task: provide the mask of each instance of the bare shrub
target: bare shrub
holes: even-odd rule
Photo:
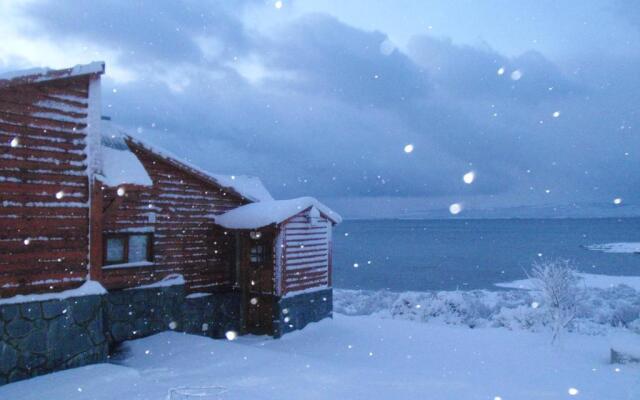
[[[575,270],[568,260],[556,259],[549,259],[536,262],[533,264],[531,272],[529,276],[535,286],[540,292],[542,296],[542,310],[546,312],[546,315],[552,331],[552,344],[558,337],[575,319],[578,311],[579,301],[578,277]]]

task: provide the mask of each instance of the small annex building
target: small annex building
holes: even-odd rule
[[[0,384],[58,370],[106,360],[109,353],[121,342],[170,329],[214,337],[248,333],[278,336],[332,315],[332,226],[342,221],[339,215],[312,197],[276,201],[257,177],[212,174],[123,131],[101,115],[100,79],[106,68],[102,62],[60,70],[39,69],[0,75],[0,267]]]

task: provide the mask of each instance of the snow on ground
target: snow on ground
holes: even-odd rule
[[[119,365],[103,364],[74,369],[15,383],[0,387],[0,398],[30,400],[52,399],[139,400],[164,400],[169,388],[185,386],[223,386],[229,389],[224,399],[443,399],[461,400],[470,399],[596,399],[619,400],[640,398],[640,365],[608,365],[609,343],[607,337],[566,334],[559,345],[551,346],[547,335],[496,328],[470,329],[466,327],[419,323],[368,316],[336,316],[334,320],[325,320],[276,340],[259,337],[242,337],[232,342],[169,332],[127,343],[128,355]],[[573,388],[579,392],[575,397],[568,393]]]
[[[588,250],[596,251],[600,251],[610,253],[640,253],[640,243],[636,242],[617,242],[619,243],[614,243],[596,244],[585,246]]]
[[[619,285],[625,285],[633,288],[636,290],[640,290],[640,276],[613,276],[596,274],[580,273],[576,273],[580,280],[579,285],[582,285],[588,288],[598,288],[603,289],[612,288]],[[494,286],[505,288],[522,289],[531,290],[535,288],[535,282],[531,279],[524,279],[510,282],[498,283]]]

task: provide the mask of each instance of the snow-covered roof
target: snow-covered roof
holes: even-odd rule
[[[153,183],[145,168],[134,153],[130,150],[125,140],[126,133],[119,129],[109,121],[101,120],[101,152],[100,156],[102,163],[102,170],[98,177],[106,186],[115,187],[125,184],[144,186],[152,186]]]
[[[215,216],[215,223],[223,227],[231,229],[256,229],[273,224],[279,224],[309,208],[314,207],[322,214],[328,218],[334,223],[340,223],[342,219],[339,214],[333,211],[313,197],[301,197],[287,200],[276,200],[266,201],[244,205],[229,211],[221,215]]]
[[[272,201],[273,198],[259,178],[245,175],[232,175],[214,174],[194,165],[167,151],[131,135],[127,134],[126,139],[135,145],[152,153],[162,158],[171,164],[191,174],[199,177],[253,202]]]
[[[259,177],[244,175],[231,175],[211,174],[209,175],[219,182],[223,187],[232,187],[246,198],[261,202],[264,201],[272,201],[274,199],[263,184]]]
[[[105,71],[105,62],[91,62],[93,63],[82,65],[77,65],[70,68],[57,70],[46,68],[35,68],[17,71],[13,71],[0,74],[0,87],[4,87],[23,84],[36,83],[52,80],[68,78],[85,75],[94,74],[103,74]]]

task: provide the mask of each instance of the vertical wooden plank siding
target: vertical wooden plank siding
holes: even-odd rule
[[[83,75],[70,78],[0,88],[0,298],[21,294],[64,290],[80,285],[87,278],[89,193],[86,146],[89,84],[92,75]]]
[[[231,256],[235,242],[234,234],[220,229],[213,224],[213,215],[222,213],[246,203],[246,201],[167,162],[163,157],[130,143],[131,150],[137,155],[153,182],[153,188],[127,189],[121,205],[104,219],[104,233],[153,232],[153,266],[126,268],[103,268],[103,284],[109,289],[131,287],[156,281],[171,273],[181,273],[186,281],[187,290],[193,292],[209,290],[217,286],[233,284],[232,279],[235,273],[235,265]],[[104,188],[103,193],[103,202],[107,207],[117,195],[116,188]]]
[[[317,287],[326,287],[330,285],[329,269],[330,261],[330,244],[329,240],[332,223],[322,215],[313,225],[309,220],[309,210],[297,215],[286,222],[282,228],[284,232],[284,252],[282,280],[283,295]]]

